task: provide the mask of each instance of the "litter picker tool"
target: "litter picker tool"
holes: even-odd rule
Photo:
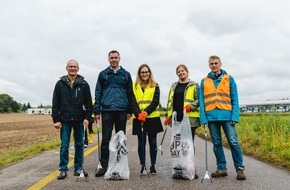
[[[142,144],[143,148],[142,146],[143,154],[144,156],[145,154],[146,149],[144,143],[145,142],[144,139],[144,122],[141,122],[141,138]],[[141,177],[147,175],[150,179],[150,176],[148,172],[147,171],[146,166],[144,166],[143,174],[142,172],[140,175],[140,179]],[[146,136],[145,137],[146,139]]]
[[[84,176],[83,170],[82,169],[79,176],[76,180],[76,181],[84,179],[87,183],[87,177]]]
[[[162,146],[164,139],[164,138],[166,134],[168,128],[166,125],[166,128],[163,134],[163,136],[160,144],[158,148],[160,151],[162,156],[163,154]]]
[[[101,156],[100,147],[100,126],[99,122],[100,122],[98,119],[97,124],[97,136],[98,150],[98,162],[97,169],[102,168],[102,166],[100,160]]]
[[[206,172],[204,177],[202,178],[201,183],[206,179],[210,179],[211,183],[212,181],[212,180],[208,173],[208,162],[207,147],[207,127],[208,126],[204,125],[205,133],[205,151],[206,165]]]
[[[80,174],[76,180],[77,181],[84,179],[87,183],[87,177],[85,177],[83,170],[84,169],[81,169]],[[85,133],[86,126],[87,125],[83,124],[84,130]],[[83,156],[83,162],[84,160],[84,154]]]

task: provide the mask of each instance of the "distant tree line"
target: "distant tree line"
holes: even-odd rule
[[[14,113],[25,112],[27,109],[32,108],[29,102],[26,105],[25,103],[23,104],[19,103],[14,100],[13,99],[10,95],[6,94],[0,94],[0,113]],[[40,106],[37,107],[40,108],[49,108],[52,106],[43,106],[41,102]]]

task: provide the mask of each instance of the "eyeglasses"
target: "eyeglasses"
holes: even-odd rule
[[[78,66],[66,66],[69,68],[78,68]]]
[[[140,74],[148,74],[150,72],[148,71],[144,71],[140,72]]]

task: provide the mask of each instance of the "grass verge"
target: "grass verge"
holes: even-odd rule
[[[1,152],[0,163],[0,167],[16,162],[35,155],[44,151],[53,149],[54,148],[60,145],[60,141],[58,140],[56,141],[50,141],[38,144],[23,148],[17,148],[8,150],[2,153]]]
[[[284,168],[290,171],[290,115],[285,114],[270,113],[272,114],[242,115],[239,124],[236,125],[238,133],[238,137],[244,154],[249,155],[258,159],[265,162],[273,164],[279,167]],[[198,135],[203,138],[204,136],[204,130],[201,126],[197,131]],[[222,131],[223,138],[223,142],[224,146],[229,147],[224,134]]]

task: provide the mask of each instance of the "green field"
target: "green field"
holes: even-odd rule
[[[237,124],[237,128],[239,140],[243,150],[244,154],[252,156],[258,159],[275,165],[282,168],[286,168],[289,172],[290,170],[290,114],[273,113],[269,114],[242,114],[240,120],[239,124]],[[203,128],[199,128],[198,131],[199,136],[203,136]],[[224,136],[223,138],[225,146],[229,146],[228,145]]]

